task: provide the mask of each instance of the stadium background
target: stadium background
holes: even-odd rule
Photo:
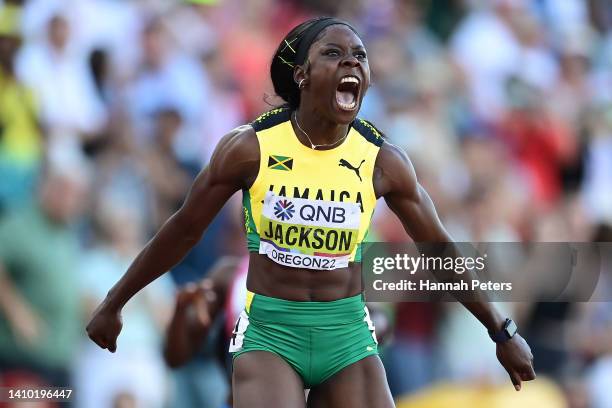
[[[124,312],[124,326],[115,356],[97,349],[86,337],[83,328],[94,307],[161,223],[179,206],[193,177],[206,163],[220,136],[280,102],[272,95],[268,69],[276,45],[291,27],[312,15],[337,15],[355,24],[367,47],[373,82],[360,113],[384,131],[389,140],[407,150],[445,225],[458,241],[611,241],[612,216],[612,3],[607,0],[388,0],[354,1],[207,0],[191,4],[165,0],[5,0],[0,6],[0,292],[0,376],[3,384],[56,384],[75,388],[75,406],[218,407],[228,390],[213,341],[188,366],[172,371],[165,367],[161,352],[164,330],[172,311],[176,286],[203,276],[220,257],[245,255],[238,198],[229,202],[204,239],[178,267],[135,298]],[[499,305],[514,317],[533,350],[538,379],[515,393],[483,329],[459,304],[415,304],[385,305],[391,336],[382,351],[393,393],[404,407],[471,406],[612,407],[612,308],[609,303],[519,303]],[[408,238],[381,201],[373,221],[373,239],[399,242]]]

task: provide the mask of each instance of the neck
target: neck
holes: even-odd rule
[[[336,123],[329,120],[313,109],[312,110],[301,107],[295,112],[295,116],[291,119],[297,119],[299,127],[294,124],[295,132],[302,144],[310,147],[309,137],[312,143],[316,145],[334,145],[328,147],[322,146],[317,149],[322,150],[335,147],[340,144],[340,140],[345,137],[349,129],[349,125]],[[303,134],[306,132],[307,136]]]

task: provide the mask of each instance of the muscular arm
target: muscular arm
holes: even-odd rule
[[[116,339],[121,329],[120,310],[129,299],[148,284],[177,264],[198,241],[214,217],[233,193],[244,187],[248,187],[256,176],[259,164],[259,150],[255,133],[251,127],[245,126],[239,128],[227,135],[221,140],[212,157],[209,166],[200,173],[194,182],[181,208],[169,218],[136,258],[121,279],[114,285],[103,302],[98,308],[87,328],[90,338],[100,346],[114,352],[116,348]]]
[[[445,255],[450,252],[452,257],[460,255],[450,236],[443,226],[427,193],[418,182],[413,166],[405,153],[389,143],[385,143],[381,148],[377,160],[374,181],[375,191],[378,197],[382,196],[392,211],[398,216],[406,231],[416,242],[443,243],[450,243],[444,250]],[[520,390],[520,380],[529,380],[535,377],[531,363],[531,354],[527,345],[517,334],[512,340],[498,344],[498,357],[508,372],[515,386]],[[496,332],[500,330],[505,319],[499,313],[495,307],[488,300],[482,291],[476,290],[466,296],[474,301],[465,301],[461,303],[489,330]],[[462,279],[470,279],[471,271],[461,275],[451,274]],[[522,341],[522,343],[508,351],[506,346],[511,346]],[[435,276],[444,280],[447,276]]]
[[[460,255],[452,243],[452,239],[441,223],[434,206],[428,194],[418,182],[413,166],[405,153],[391,144],[385,143],[381,149],[377,162],[378,169],[375,184],[377,195],[383,196],[390,209],[398,216],[406,231],[415,242],[442,243],[449,243],[452,247],[444,249],[445,254],[452,253]],[[481,291],[476,291],[466,297],[477,300],[473,302],[463,302],[465,307],[490,331],[499,331],[505,320],[491,304]],[[470,278],[469,273],[465,273],[461,278]],[[435,276],[443,281],[447,276]]]

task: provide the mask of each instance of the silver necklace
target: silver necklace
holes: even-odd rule
[[[336,141],[332,143],[326,144],[313,144],[307,132],[304,131],[300,125],[297,119],[297,114],[295,110],[293,114],[295,122],[298,128],[307,138],[311,146],[311,149],[315,150],[319,147],[331,147],[336,145],[341,142],[347,138],[349,132],[344,136]]]

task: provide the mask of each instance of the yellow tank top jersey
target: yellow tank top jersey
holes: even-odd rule
[[[360,244],[366,235],[376,202],[372,179],[377,155],[383,140],[382,133],[365,120],[355,118],[345,140],[337,147],[327,150],[313,150],[303,145],[297,138],[290,122],[291,110],[280,107],[264,114],[251,123],[258,137],[261,160],[258,174],[251,188],[243,191],[243,206],[249,251],[266,255],[275,262],[287,266],[312,269],[334,269],[348,266],[351,261],[360,262]]]

